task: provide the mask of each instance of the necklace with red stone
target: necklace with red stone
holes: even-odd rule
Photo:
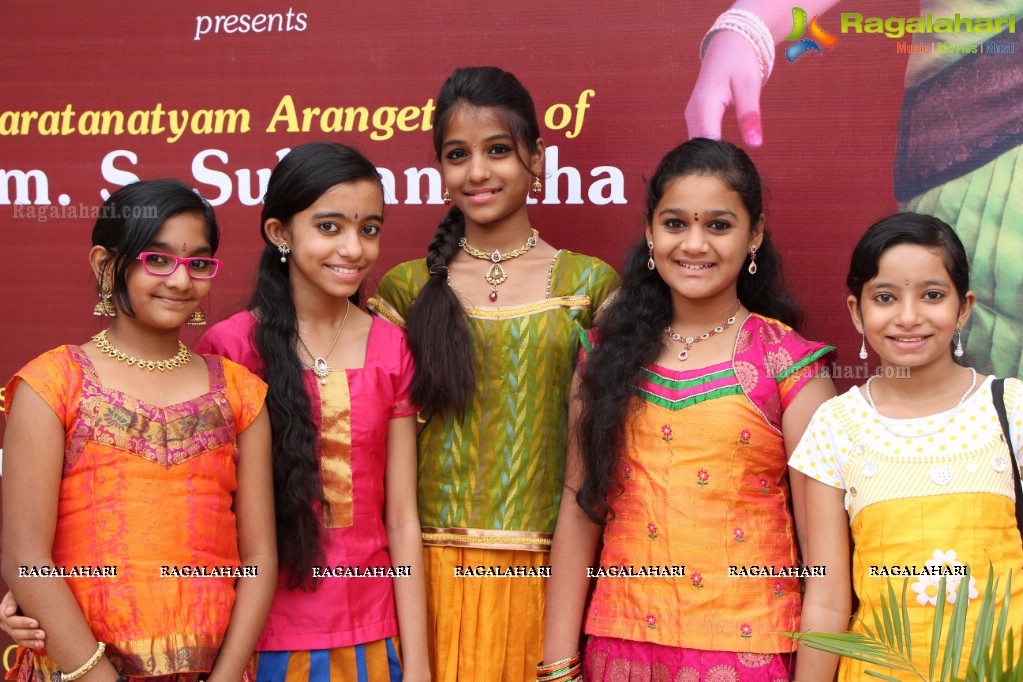
[[[683,362],[687,360],[689,351],[692,345],[706,340],[715,335],[723,332],[735,323],[738,313],[741,308],[741,302],[739,308],[722,324],[717,326],[712,329],[697,336],[684,337],[680,334],[672,331],[670,325],[664,328],[665,332],[671,340],[682,344],[685,346],[683,350],[679,352],[677,356],[679,360]]]
[[[498,295],[498,286],[507,280],[508,276],[501,263],[518,257],[526,253],[538,243],[539,233],[537,229],[532,229],[532,236],[528,238],[524,244],[510,252],[503,254],[497,248],[491,253],[484,252],[470,245],[465,237],[460,238],[458,244],[461,249],[474,258],[492,262],[490,267],[484,275],[485,280],[491,285],[492,289],[489,295],[490,302],[496,302]]]

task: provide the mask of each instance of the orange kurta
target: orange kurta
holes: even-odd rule
[[[26,382],[54,410],[66,429],[66,447],[52,557],[56,567],[99,566],[108,576],[65,578],[97,640],[107,643],[106,655],[121,673],[135,677],[208,672],[212,667],[232,613],[239,562],[235,515],[232,510],[238,434],[252,422],[262,408],[266,385],[245,369],[215,356],[207,356],[210,391],[194,399],[167,407],[154,406],[102,385],[92,364],[79,346],[63,346],[34,360],[17,374],[5,392],[10,405],[20,380]],[[43,652],[32,652],[36,680],[51,680],[57,665]],[[225,573],[222,577],[185,577],[198,571]]]
[[[614,515],[605,528],[601,567],[667,567],[676,574],[660,577],[599,577],[587,616],[588,634],[682,648],[767,654],[793,651],[793,641],[776,633],[799,630],[800,584],[796,576],[763,576],[764,571],[787,573],[798,563],[795,536],[788,505],[787,458],[780,428],[782,412],[831,348],[805,340],[777,321],[752,315],[741,324],[732,361],[700,369],[676,371],[657,366],[645,367],[636,382],[636,396],[625,427],[626,453],[619,465],[621,488],[610,499]]]

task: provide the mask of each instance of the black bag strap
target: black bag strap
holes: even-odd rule
[[[999,419],[1005,441],[1010,453],[1010,466],[1014,474],[1015,494],[1016,501],[1015,505],[1017,525],[1023,538],[1023,485],[1012,442],[1006,408],[1004,401],[1004,379],[999,378],[992,382],[991,389],[994,407]]]

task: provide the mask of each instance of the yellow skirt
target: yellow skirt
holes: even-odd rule
[[[541,577],[457,577],[456,572],[464,572],[464,567],[480,568],[540,567],[549,565],[549,553],[452,547],[428,546],[425,550],[428,608],[428,636],[434,682],[519,682],[535,678],[537,662],[542,659],[544,607],[546,579]]]

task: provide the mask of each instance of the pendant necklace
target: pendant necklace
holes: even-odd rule
[[[692,345],[706,340],[715,335],[723,332],[736,322],[736,318],[741,307],[741,302],[738,309],[722,324],[717,326],[712,329],[697,336],[684,337],[680,334],[672,331],[670,325],[664,328],[665,332],[671,340],[683,344],[685,348],[677,354],[678,359],[683,362],[687,360],[689,351]]]
[[[349,299],[346,311],[333,340],[324,356],[318,357],[313,354],[298,332],[296,334],[301,344],[309,356],[313,359],[312,372],[319,378],[321,385],[326,385],[331,369],[326,359],[330,354],[337,343],[350,311],[351,302]]]
[[[460,238],[458,244],[461,249],[474,258],[490,261],[491,265],[483,277],[491,285],[492,289],[489,295],[489,301],[496,302],[498,295],[497,287],[509,278],[501,263],[523,255],[538,243],[539,233],[537,229],[532,229],[532,234],[523,245],[510,252],[503,254],[497,248],[489,254],[470,245],[465,237]]]

